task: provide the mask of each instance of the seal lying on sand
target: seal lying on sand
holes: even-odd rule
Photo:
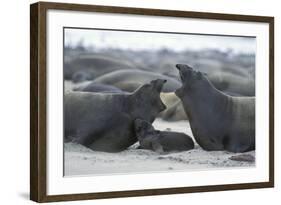
[[[103,84],[95,83],[91,83],[85,86],[78,87],[73,89],[75,91],[91,92],[95,92],[110,93],[123,93],[125,92],[120,89],[114,86]]]
[[[81,81],[84,80],[89,80],[89,77],[91,77],[90,80],[97,77],[110,72],[122,69],[133,69],[133,70],[137,69],[137,66],[133,63],[130,62],[123,59],[119,59],[111,57],[104,55],[86,54],[82,54],[77,57],[68,61],[64,62],[64,78],[68,80],[79,78],[77,79]],[[80,72],[79,77],[73,78],[75,76],[73,76],[76,72]],[[81,72],[83,72],[83,76],[81,76]],[[87,76],[86,78],[82,78],[80,77],[84,77]]]
[[[147,71],[124,69],[125,70],[120,70],[111,72],[97,78],[92,82],[94,83],[98,83],[111,85],[119,88],[123,90],[123,91],[132,92],[136,90],[140,85],[147,83],[154,79],[163,79],[167,80],[167,82],[164,86],[162,90],[162,92],[173,92],[181,86],[181,83],[177,80],[167,76],[160,74]]]
[[[163,131],[155,130],[153,126],[148,122],[144,120],[140,119],[136,119],[134,122],[135,132],[140,144],[140,148],[152,150],[156,152],[161,153],[175,151],[186,151],[194,148],[194,143],[190,136],[187,135],[183,133],[167,131]]]
[[[163,111],[164,112],[159,113],[159,118],[160,116],[163,120],[170,121],[188,120],[188,119],[183,108],[182,104],[180,100],[175,94],[176,93],[172,92],[170,93],[161,93],[160,95],[161,99],[166,106],[168,108]]]
[[[81,82],[90,80],[94,78],[93,74],[89,72],[83,71],[78,71],[74,73],[73,72],[72,78],[71,78],[74,83],[79,83]]]
[[[185,112],[181,101],[179,99],[179,101],[172,105],[168,107],[167,105],[167,109],[162,112],[161,112],[159,116],[164,120],[169,121],[175,121],[188,120],[188,117],[187,117]],[[165,102],[164,103],[165,105]]]
[[[176,94],[181,100],[186,113],[189,119],[191,128],[196,141],[204,150],[225,150],[233,152],[245,152],[255,149],[255,97],[235,97],[229,96],[221,92],[214,87],[207,78],[207,77],[200,72],[195,71],[190,67],[184,64],[178,64],[176,65],[183,84],[181,88],[176,91]]]
[[[140,118],[150,122],[153,122],[158,113],[162,111],[166,108],[160,98],[160,92],[166,80],[154,80],[149,84],[145,84],[131,94],[107,94],[84,92],[74,92],[65,94],[64,103],[64,113],[65,141],[71,140],[94,150],[109,152],[118,152],[123,150],[135,143],[137,139],[134,133],[133,121],[137,118]]]
[[[249,77],[250,76],[241,76],[230,73],[224,72],[220,72],[218,73],[214,73],[208,74],[208,78],[211,83],[219,90],[225,93],[228,93],[233,96],[255,96],[255,83],[254,79]]]

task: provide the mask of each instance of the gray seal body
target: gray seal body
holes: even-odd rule
[[[104,55],[86,54],[82,54],[77,57],[70,60],[64,62],[64,78],[68,80],[74,79],[77,82],[81,82],[85,80],[91,80],[95,78],[110,72],[123,69],[137,69],[137,67],[134,63],[127,61],[123,59],[118,59]]]
[[[177,80],[173,78],[160,74],[147,71],[135,70],[129,69],[125,69],[123,70],[119,70],[111,72],[97,78],[93,81],[93,83],[97,83],[111,85],[116,87],[119,88],[124,91],[131,92],[135,91],[138,87],[155,79],[164,79],[167,81],[164,86],[162,90],[162,92],[173,92],[181,86],[181,83]]]
[[[188,117],[194,137],[198,144],[205,150],[225,150],[233,152],[244,152],[256,149],[255,148],[255,97],[232,97],[221,92],[214,87],[205,75],[192,69],[192,68],[184,64],[177,64],[176,67],[178,68],[183,86],[174,93],[181,99],[184,109]]]
[[[74,91],[90,92],[101,93],[125,93],[125,92],[118,88],[114,86],[104,84],[96,83],[91,83],[85,86],[82,86],[74,89]]]
[[[186,151],[194,148],[194,143],[190,136],[187,135],[183,133],[168,131],[163,131],[155,130],[151,123],[141,119],[136,119],[134,122],[135,132],[140,144],[140,148],[143,149],[147,149],[152,150],[156,152],[161,153],[176,151]]]
[[[64,105],[64,130],[65,142],[70,140],[83,145],[93,150],[109,152],[118,152],[123,150],[135,143],[137,139],[134,133],[133,122],[137,117],[148,121],[153,122],[158,113],[162,111],[166,108],[160,98],[160,93],[164,83],[167,81],[163,80],[155,80],[150,83],[144,85],[131,94],[108,94],[85,92],[74,92],[65,94]]]

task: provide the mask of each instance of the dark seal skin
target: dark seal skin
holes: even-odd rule
[[[255,148],[255,97],[235,97],[227,95],[216,89],[208,79],[206,75],[194,70],[186,64],[177,64],[176,66],[179,71],[179,73],[183,86],[174,93],[181,99],[184,109],[188,117],[193,134],[198,144],[204,149],[209,151],[220,150],[226,150],[232,152],[244,152],[256,149]]]
[[[85,92],[73,92],[65,94],[64,103],[64,113],[65,141],[72,141],[83,145],[93,150],[108,152],[119,152],[126,149],[137,141],[134,131],[134,121],[136,118],[140,118],[150,122],[153,122],[158,113],[162,111],[166,108],[160,98],[160,92],[166,80],[157,79],[152,81],[148,84],[143,85],[132,94],[109,94]]]
[[[151,123],[141,119],[136,119],[134,122],[135,132],[140,144],[140,149],[145,149],[152,150],[158,153],[162,154],[168,152],[183,151],[187,151],[194,148],[194,143],[190,136],[187,135],[183,133],[168,131],[163,131],[155,130]]]

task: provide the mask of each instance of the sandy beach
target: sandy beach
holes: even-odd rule
[[[100,71],[105,71],[106,68],[112,68],[108,72],[114,72],[114,67],[107,66],[114,62],[123,68],[124,62],[129,62],[134,65],[131,69],[137,68],[140,71],[148,71],[178,80],[178,70],[174,68],[176,63],[183,62],[189,64],[198,70],[209,75],[211,80],[217,88],[224,92],[230,93],[236,96],[253,96],[255,91],[255,53],[242,54],[239,50],[236,54],[227,49],[223,51],[217,48],[211,50],[206,44],[203,50],[192,50],[187,44],[185,50],[179,51],[174,49],[175,46],[171,46],[164,49],[161,47],[155,50],[150,45],[144,50],[133,50],[121,47],[117,50],[109,46],[103,49],[91,50],[79,50],[69,45],[65,49],[65,56],[66,62],[64,66],[65,83],[64,86],[65,93],[77,90],[81,85],[81,88],[102,77]],[[64,143],[64,172],[65,176],[99,175],[159,172],[219,169],[229,169],[251,167],[255,167],[255,151],[244,153],[233,153],[225,151],[205,151],[195,141],[187,118],[180,118],[181,121],[168,122],[162,119],[168,119],[174,117],[169,115],[168,118],[162,117],[155,120],[153,125],[156,129],[183,132],[193,138],[195,144],[195,148],[191,150],[182,152],[161,154],[148,150],[137,149],[138,143],[119,153],[110,153],[94,151],[78,144],[70,143]],[[118,81],[119,77],[115,77],[109,84],[127,92],[132,92],[118,86],[123,83],[141,82],[141,76],[139,81],[129,76],[122,81]],[[73,83],[73,74],[81,72],[79,83]],[[94,72],[92,81],[86,77]],[[176,114],[183,111],[176,107]],[[167,110],[172,107],[172,103],[167,106]],[[151,42],[155,42],[157,38],[153,38]],[[249,41],[249,45],[256,45]],[[121,42],[128,42],[128,37],[127,39]],[[93,41],[97,46],[97,40]],[[165,41],[161,40],[160,45]],[[128,48],[135,48],[133,45]],[[167,102],[170,97],[167,95]],[[99,59],[93,58],[101,56]],[[107,84],[107,81],[101,82]],[[230,44],[222,44],[225,46]],[[165,101],[165,97],[161,100]]]
[[[240,156],[242,153],[234,153],[223,151],[204,151],[199,145],[195,143],[195,148],[192,150],[174,153],[161,154],[148,150],[137,149],[138,143],[134,144],[126,150],[118,153],[110,153],[93,151],[81,145],[72,143],[65,143],[64,148],[64,172],[64,176],[102,175],[153,172],[182,171],[196,170],[238,168],[253,167],[255,166],[255,162],[251,160],[236,161],[236,160],[229,159],[234,156]],[[168,122],[157,118],[153,124],[156,129],[163,130],[170,129],[168,130],[183,132],[193,137],[188,121]],[[242,154],[248,156],[255,157],[255,151],[253,151]]]

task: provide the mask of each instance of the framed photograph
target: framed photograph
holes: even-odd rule
[[[164,10],[40,2],[30,6],[30,85],[31,99],[30,110],[31,125],[30,148],[30,199],[39,202],[44,202],[138,196],[274,187],[274,17]]]

